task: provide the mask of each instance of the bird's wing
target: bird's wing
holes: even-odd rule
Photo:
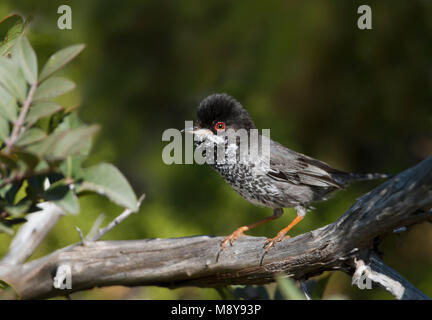
[[[333,178],[332,174],[342,172],[331,167],[325,163],[289,149],[271,140],[270,157],[270,167],[266,174],[274,180],[299,185],[304,185],[322,187],[330,187],[343,188],[344,186],[339,182]]]

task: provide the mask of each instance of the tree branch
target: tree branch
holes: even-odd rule
[[[364,277],[371,280],[371,281],[387,291],[399,300],[422,300],[429,299],[427,296],[410,283],[394,270],[385,264],[376,253],[371,251],[366,254],[365,261],[361,259],[355,261],[356,269],[353,276],[353,284],[359,285],[359,281],[364,270]]]
[[[42,210],[27,215],[25,219],[29,220],[20,228],[12,241],[8,252],[0,262],[0,265],[8,265],[15,266],[23,263],[30,257],[52,228],[57,222],[60,217],[63,213],[62,209],[52,203],[47,202],[38,204],[38,205]]]
[[[95,235],[91,235],[91,231],[90,233],[86,240],[91,241],[95,241],[99,240],[106,234],[123,221],[133,213],[137,212],[130,209],[125,209],[123,212],[104,228],[98,230],[96,234]],[[138,200],[138,206],[136,207],[140,208],[141,204],[145,197],[144,193]]]
[[[353,275],[355,268],[354,260],[359,258],[361,252],[374,247],[374,241],[398,228],[418,223],[431,218],[432,196],[432,156],[415,166],[401,173],[360,198],[352,207],[335,222],[323,227],[279,243],[264,256],[264,244],[265,238],[245,236],[236,241],[232,247],[228,247],[219,255],[221,237],[202,236],[173,239],[156,239],[121,241],[105,241],[91,242],[84,246],[77,244],[64,248],[42,258],[9,270],[0,270],[0,278],[12,285],[24,299],[44,298],[62,295],[99,286],[122,285],[128,286],[151,285],[170,287],[191,286],[214,287],[232,284],[261,284],[273,281],[275,276],[283,273],[300,281],[321,273],[326,270],[341,270]],[[60,265],[70,265],[72,272],[72,290],[61,290],[53,288],[53,278]],[[421,298],[408,293],[413,289],[398,275],[392,274],[382,262],[373,258],[371,269],[387,275],[405,286],[405,294],[397,298]]]
[[[56,169],[52,167],[47,168],[36,171],[30,170],[28,170],[25,172],[13,174],[13,175],[3,180],[0,184],[0,189],[14,182],[20,182],[30,177],[38,175],[43,175],[55,172],[57,170]]]

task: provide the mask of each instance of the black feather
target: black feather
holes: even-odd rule
[[[197,115],[198,125],[202,128],[212,129],[215,123],[221,121],[225,122],[226,125],[236,130],[242,128],[248,130],[256,127],[248,113],[237,100],[226,94],[222,93],[223,94],[213,94],[204,99],[200,104],[197,111]]]

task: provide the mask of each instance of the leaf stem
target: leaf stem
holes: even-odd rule
[[[17,173],[7,178],[0,183],[0,189],[1,189],[7,185],[14,182],[18,182],[28,178],[32,176],[38,175],[42,175],[51,173],[55,171],[55,168],[49,167],[48,168],[42,169],[38,171],[29,170],[29,171],[22,173]]]
[[[5,150],[6,154],[10,154],[11,149],[18,139],[21,133],[20,131],[24,124],[26,116],[27,116],[28,112],[33,100],[33,97],[37,88],[38,83],[36,82],[31,85],[29,93],[21,109],[20,115],[19,116],[17,120],[15,121],[13,129],[10,137],[7,139],[6,144],[6,148]]]

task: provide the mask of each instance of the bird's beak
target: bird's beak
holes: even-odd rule
[[[181,133],[193,133],[193,132],[195,128],[196,127],[188,127],[186,128],[181,130]]]
[[[213,135],[213,133],[211,130],[203,128],[200,128],[199,126],[195,126],[193,127],[189,127],[182,130],[181,131],[181,132],[193,134],[198,136],[202,136]]]

